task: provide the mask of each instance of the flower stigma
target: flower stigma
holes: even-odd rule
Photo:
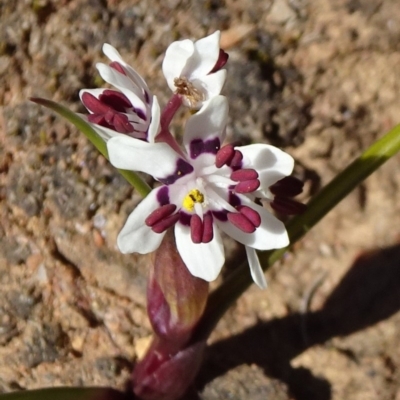
[[[185,197],[183,200],[182,206],[188,211],[192,212],[195,208],[195,204],[198,203],[202,204],[204,201],[204,195],[197,189],[192,189]]]

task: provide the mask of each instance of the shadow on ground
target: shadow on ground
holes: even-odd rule
[[[320,310],[303,314],[298,313],[266,322],[261,322],[239,334],[210,346],[203,366],[196,383],[197,390],[202,390],[207,383],[230,370],[242,364],[255,364],[263,368],[266,375],[283,381],[296,400],[329,400],[332,396],[330,382],[314,375],[306,368],[293,368],[290,364],[291,360],[312,346],[321,344],[337,336],[345,336],[364,329],[390,317],[400,309],[400,246],[396,246],[367,253],[359,257],[327,299]]]

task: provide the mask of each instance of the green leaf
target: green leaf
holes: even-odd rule
[[[132,400],[133,395],[130,396],[111,388],[92,388],[88,387],[84,388],[72,387],[68,388],[64,387],[60,387],[56,388],[49,388],[16,392],[3,394],[0,394],[0,400],[128,400],[129,396]]]
[[[30,98],[30,100],[38,104],[46,107],[54,111],[66,119],[78,128],[92,143],[105,158],[109,159],[106,144],[104,141],[91,126],[89,123],[88,123],[78,115],[62,105],[47,99],[37,98]],[[119,170],[122,176],[144,197],[152,190],[149,185],[141,179],[139,175],[131,171]]]

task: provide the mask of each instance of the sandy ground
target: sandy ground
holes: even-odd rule
[[[113,44],[144,77],[163,104],[170,95],[160,70],[164,51],[171,42],[180,38],[197,39],[218,29],[223,32],[222,45],[230,54],[225,92],[231,105],[228,139],[243,142],[259,141],[282,147],[297,159],[296,174],[306,182],[303,200],[307,199],[371,143],[400,120],[400,9],[398,0],[199,0],[130,1],[104,0],[0,0],[0,392],[60,385],[108,385],[122,389],[136,358],[141,356],[151,334],[145,311],[146,257],[119,255],[115,242],[117,233],[140,198],[73,127],[46,110],[28,101],[29,95],[50,98],[83,113],[78,97],[79,89],[103,86],[93,64],[105,60],[100,48],[105,41]],[[400,400],[400,246],[400,159],[398,155],[360,186],[268,272],[269,288],[264,292],[253,286],[228,312],[211,337],[204,365],[187,399],[213,399]],[[178,134],[183,129],[178,120],[175,127]]]

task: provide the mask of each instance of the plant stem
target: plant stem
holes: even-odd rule
[[[286,248],[259,253],[260,262],[264,271],[283,256],[288,249],[315,225],[346,196],[366,178],[400,150],[400,124],[388,132],[385,136],[374,143],[359,157],[337,176],[309,201],[305,212],[289,221],[286,226],[291,244]],[[246,260],[210,295],[206,309],[193,337],[193,341],[206,338],[212,331],[219,320],[235,300],[249,287],[252,282]]]

